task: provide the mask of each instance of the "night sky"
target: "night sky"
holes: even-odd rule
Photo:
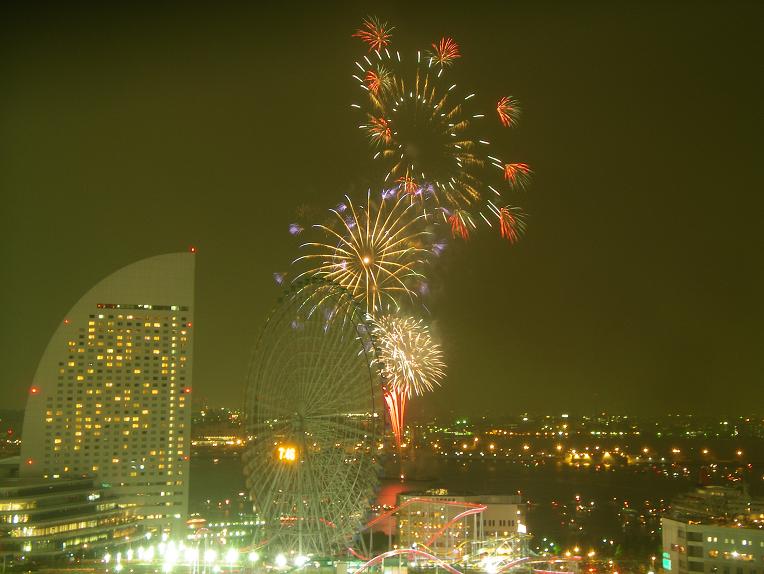
[[[441,262],[431,321],[446,354],[450,372],[441,391],[412,403],[412,415],[548,412],[585,413],[603,409],[631,414],[756,412],[764,398],[764,229],[762,22],[761,2],[570,2],[555,4],[504,1],[493,3],[286,3],[247,7],[106,5],[76,10],[20,3],[0,16],[0,189],[2,196],[0,382],[4,407],[22,407],[38,360],[52,332],[78,298],[100,279],[128,263],[157,254],[198,247],[194,378],[196,394],[215,404],[240,405],[250,348],[279,292],[271,274],[288,269],[298,242],[286,232],[299,203],[329,208],[347,192],[358,193],[366,184],[368,148],[349,105],[358,95],[352,64],[365,50],[351,35],[364,15],[376,14],[396,25],[394,41],[403,51],[426,46],[448,33],[461,44],[463,56],[453,72],[458,84],[474,87],[487,114],[501,95],[518,97],[524,110],[518,129],[488,134],[513,160],[529,162],[537,175],[522,202],[530,212],[528,234],[514,247],[488,232],[448,251]]]

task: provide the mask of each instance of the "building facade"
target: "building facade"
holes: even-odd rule
[[[478,543],[493,538],[507,538],[525,533],[525,506],[520,495],[457,495],[438,489],[419,494],[411,493],[398,495],[398,510],[395,515],[399,546],[410,547],[414,545],[424,545],[440,553],[449,553],[467,543]]]
[[[124,507],[132,508],[137,519],[163,530],[180,524],[188,514],[194,276],[195,258],[194,253],[174,253],[149,258],[130,265],[105,278],[82,297],[64,317],[47,345],[30,387],[24,421],[20,476],[61,480],[89,474],[110,485]]]
[[[764,574],[764,529],[730,525],[694,523],[666,518],[662,518],[663,555],[663,570],[675,574],[685,574],[693,572],[717,574]]]
[[[698,489],[673,501],[671,513],[662,519],[662,569],[673,574],[703,573],[714,574],[764,574],[764,508],[761,501],[753,499],[741,490],[723,487],[709,487]]]
[[[133,516],[133,509],[120,507],[116,498],[105,488],[91,478],[75,478],[55,480],[40,478],[0,478],[0,555],[4,561],[33,561],[53,558],[65,554],[79,554],[86,551],[91,552],[105,546],[116,547],[130,542],[142,536],[142,530]]]

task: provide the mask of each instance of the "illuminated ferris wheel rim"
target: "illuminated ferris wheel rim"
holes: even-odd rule
[[[293,285],[284,295],[266,323],[253,352],[248,378],[246,408],[249,443],[245,458],[245,476],[256,510],[264,522],[263,533],[274,553],[296,553],[301,556],[330,555],[343,549],[361,527],[378,484],[378,470],[375,453],[380,431],[381,390],[373,360],[373,343],[366,318],[348,292],[335,284],[321,279],[310,279]]]

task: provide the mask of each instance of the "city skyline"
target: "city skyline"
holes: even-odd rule
[[[524,111],[511,148],[534,166],[528,235],[511,249],[489,234],[475,234],[468,248],[453,244],[439,266],[440,286],[431,298],[432,330],[449,358],[444,386],[425,400],[412,400],[409,413],[427,416],[459,408],[469,413],[512,411],[741,412],[764,397],[760,384],[764,275],[758,261],[762,243],[756,232],[762,203],[756,157],[761,81],[753,72],[760,7],[742,3],[727,7],[701,3],[691,13],[680,6],[643,6],[617,12],[592,4],[549,10],[522,4],[465,14],[462,7],[441,4],[437,11],[391,4],[373,10],[428,37],[452,34],[479,66],[461,76],[481,76],[481,93],[491,98],[506,88],[522,101]],[[51,12],[36,19],[20,7],[7,20],[9,90],[1,96],[6,111],[0,169],[10,204],[3,223],[12,240],[4,243],[3,257],[12,273],[3,285],[3,299],[11,302],[2,329],[3,390],[9,407],[23,408],[39,357],[74,299],[117,267],[164,252],[198,248],[197,391],[215,404],[242,401],[248,358],[260,327],[281,292],[271,275],[288,270],[295,246],[286,231],[299,204],[324,205],[348,191],[363,192],[362,143],[350,111],[353,83],[349,76],[351,32],[370,7],[336,7],[306,7],[303,16],[243,8],[211,12],[201,9],[116,15],[94,11],[87,16]]]
[[[6,303],[0,333],[0,559],[2,572],[184,573],[487,574],[761,574],[764,544],[764,388],[758,384],[764,365],[761,168],[761,2],[583,2],[555,5],[520,0],[347,2],[328,3],[11,5],[0,19],[4,88],[0,93],[0,189],[4,191],[1,299]]]

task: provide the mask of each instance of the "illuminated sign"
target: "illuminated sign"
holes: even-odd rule
[[[279,460],[289,462],[294,462],[296,459],[296,448],[288,446],[280,446],[277,451]]]
[[[671,570],[671,563],[670,554],[667,552],[663,552],[662,559],[662,566],[664,570]]]

